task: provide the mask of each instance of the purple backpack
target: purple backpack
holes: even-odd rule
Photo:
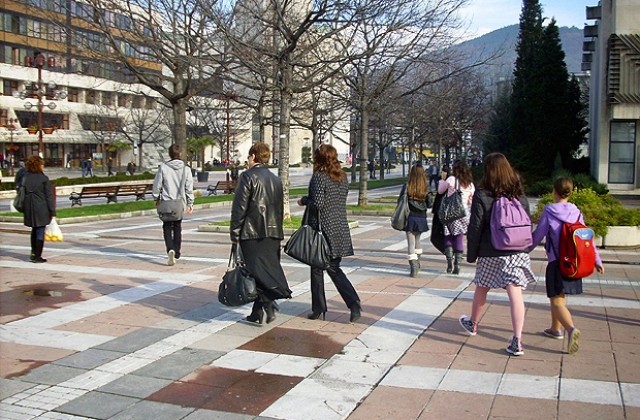
[[[494,201],[492,209],[490,224],[491,238],[491,242],[494,248],[498,250],[511,251],[524,251],[532,245],[532,224],[529,216],[518,199],[514,198],[500,197]]]

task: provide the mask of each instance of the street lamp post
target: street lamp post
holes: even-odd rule
[[[225,95],[226,103],[226,156],[227,166],[230,166],[230,97],[227,95]],[[228,169],[226,172],[226,181],[229,182],[230,180],[230,174]]]
[[[33,57],[29,56],[25,57],[25,67],[37,67],[37,88],[28,93],[33,95],[37,98],[38,124],[38,152],[40,157],[44,159],[43,117],[44,101],[47,97],[47,87],[54,91],[53,95],[53,99],[58,100],[66,98],[67,94],[65,90],[57,90],[55,83],[50,83],[46,87],[42,77],[42,70],[45,65],[51,66],[55,66],[55,59],[51,56],[47,60],[42,52],[36,51]],[[14,96],[23,99],[27,98],[27,92],[19,92],[15,91]],[[57,106],[55,102],[51,102],[45,105],[52,111]],[[28,111],[34,105],[27,101],[24,106]]]
[[[11,153],[11,157],[8,159],[10,168],[10,175],[14,177],[14,162],[15,160],[13,156],[15,152],[14,149],[14,133],[17,129],[15,124],[19,122],[17,118],[9,118],[8,123],[6,127],[10,133]]]

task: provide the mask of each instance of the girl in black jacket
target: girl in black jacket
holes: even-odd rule
[[[42,257],[44,244],[45,228],[51,221],[56,216],[55,205],[51,184],[48,177],[43,173],[44,165],[44,160],[38,156],[35,155],[28,158],[26,165],[26,173],[21,181],[25,187],[24,218],[24,225],[32,228],[31,233],[31,251],[30,260],[35,263],[44,263],[48,261]]]
[[[528,213],[529,204],[525,196],[521,180],[504,155],[496,152],[486,156],[484,162],[484,175],[480,185],[480,189],[475,192],[472,203],[470,223],[467,233],[467,261],[472,263],[477,261],[476,273],[473,281],[476,286],[473,300],[471,316],[463,315],[458,319],[462,327],[469,335],[476,335],[477,327],[486,299],[488,291],[493,288],[505,288],[509,298],[513,333],[506,350],[509,354],[518,356],[523,354],[521,337],[524,323],[525,308],[522,293],[529,282],[534,282],[535,278],[531,268],[528,250],[504,251],[495,249],[491,242],[490,220],[493,203],[499,197],[517,198]]]

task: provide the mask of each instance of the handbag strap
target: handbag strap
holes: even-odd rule
[[[236,243],[232,243],[228,264],[228,268],[236,268],[234,267],[239,266],[243,265],[243,258],[241,248],[239,244],[240,243],[234,242]]]
[[[302,222],[302,226],[310,224],[309,223],[309,205],[307,205],[303,214]],[[319,211],[317,211],[318,231],[322,231],[320,217]]]

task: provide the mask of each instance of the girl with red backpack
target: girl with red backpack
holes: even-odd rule
[[[544,209],[533,235],[533,243],[531,250],[537,246],[546,236],[545,247],[548,262],[545,274],[547,295],[550,300],[551,312],[551,327],[544,330],[542,334],[555,339],[564,339],[563,327],[568,334],[568,352],[572,354],[578,351],[579,347],[580,332],[574,325],[571,314],[566,304],[566,295],[577,295],[583,292],[582,278],[568,279],[562,276],[558,262],[558,255],[562,228],[564,223],[577,221],[584,223],[581,213],[578,207],[568,201],[574,186],[573,181],[569,178],[561,177],[555,180],[552,192],[554,203],[546,205]],[[593,244],[596,255],[595,262],[595,267],[598,272],[605,273],[599,253]]]

